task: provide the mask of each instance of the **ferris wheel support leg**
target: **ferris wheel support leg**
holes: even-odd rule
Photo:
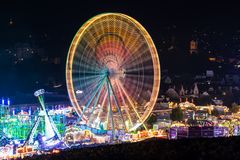
[[[80,120],[81,120],[86,110],[87,108],[88,110],[88,108],[95,97],[97,93],[101,87],[101,84],[104,82],[105,76],[102,81],[101,81],[93,95],[89,101],[86,106],[83,110],[80,116]]]
[[[111,94],[109,84],[107,83],[108,96],[109,106],[109,114],[111,118],[112,130],[112,137],[114,141],[115,139],[115,129],[113,117],[112,108],[110,94]]]
[[[109,77],[107,77],[107,81],[109,85],[113,95],[113,97],[117,107],[122,120],[122,122],[124,126],[125,131],[127,131],[127,128],[125,124],[123,115],[120,107],[117,99],[115,93],[113,89],[113,87],[110,81]]]
[[[92,115],[96,107],[97,104],[99,100],[100,97],[100,94],[101,94],[103,87],[106,81],[105,77],[104,80],[102,81],[100,89],[99,89],[98,95],[97,95],[96,100],[95,99],[94,105],[92,111],[91,111],[90,115]],[[90,118],[89,118],[90,119]],[[90,121],[90,120],[89,121]]]
[[[128,117],[128,118],[130,121],[131,126],[133,127],[133,125],[132,121],[131,116],[126,108],[125,108],[127,106],[124,98],[121,90],[120,89],[118,82],[119,83],[118,81],[116,84],[120,94],[120,96],[122,100],[125,107],[124,107],[124,109]]]
[[[142,120],[138,112],[137,112],[135,107],[134,106],[133,102],[132,101],[126,92],[124,88],[120,82],[119,85],[121,88],[123,92],[130,104],[130,105],[133,109],[138,118],[146,130],[148,130],[148,129]]]
[[[104,98],[101,105],[101,109],[102,109],[105,103],[107,96],[107,92],[105,92]],[[102,110],[100,110],[98,114],[97,118],[99,118],[102,112]]]

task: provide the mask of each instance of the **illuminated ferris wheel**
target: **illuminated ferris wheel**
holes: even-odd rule
[[[158,94],[160,86],[160,64],[156,48],[150,36],[143,26],[134,19],[124,14],[116,13],[104,13],[96,16],[86,22],[78,31],[73,40],[69,50],[66,67],[66,80],[68,92],[71,102],[81,120],[85,122],[88,126],[95,128],[108,130],[123,129],[127,131],[131,131],[143,124],[150,114],[155,104]]]

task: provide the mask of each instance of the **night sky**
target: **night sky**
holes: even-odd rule
[[[166,2],[142,1],[129,0],[127,1],[111,1],[99,0],[93,1],[89,0],[81,1],[54,1],[50,2],[44,1],[19,1],[9,0],[0,2],[0,50],[13,47],[17,43],[30,43],[33,41],[37,46],[45,49],[46,53],[50,56],[60,56],[63,60],[62,66],[58,69],[62,72],[54,72],[62,80],[63,85],[65,80],[65,62],[69,46],[75,34],[84,22],[96,15],[105,12],[119,12],[124,13],[136,19],[145,27],[152,37],[158,50],[162,39],[171,36],[168,32],[168,28],[174,27],[174,36],[178,37],[178,41],[182,41],[188,44],[191,39],[191,33],[196,29],[206,29],[217,30],[223,32],[227,35],[239,29],[240,29],[240,18],[239,5],[235,3],[208,2],[200,1],[188,1]],[[16,83],[16,79],[13,78],[15,73],[11,73],[14,75],[9,76],[11,81],[5,80],[1,80],[0,93],[4,95],[8,91],[9,86]],[[31,80],[25,81],[25,76],[17,71],[21,75],[17,78],[18,83],[16,86],[22,93]],[[38,72],[33,68],[22,70],[28,72],[28,77],[31,77],[31,72]],[[0,68],[1,75],[6,74],[5,68]],[[46,67],[40,72],[49,72],[48,68]],[[12,87],[10,92],[14,92],[16,89]],[[8,93],[10,96],[12,93]]]
[[[32,1],[8,1],[5,3],[1,1],[0,10],[0,18],[1,36],[0,40],[1,46],[4,45],[8,46],[17,41],[24,41],[28,34],[36,35],[42,35],[46,34],[51,37],[51,45],[61,52],[60,46],[64,52],[68,47],[75,33],[83,23],[94,15],[104,12],[121,12],[132,16],[145,26],[153,38],[156,43],[161,37],[163,28],[172,25],[176,25],[178,30],[177,31],[183,38],[188,35],[191,31],[197,27],[211,27],[215,29],[219,29],[227,32],[240,27],[240,23],[239,19],[240,13],[238,9],[239,5],[232,3],[211,2],[195,1],[190,2],[186,1],[157,3],[149,1],[114,1],[108,1],[100,0],[94,1],[86,0],[84,1],[69,1],[63,2],[59,1],[51,2],[46,2],[42,1],[38,2]],[[10,37],[12,30],[8,22],[12,20],[14,29],[14,38]],[[58,54],[67,54],[65,52]]]

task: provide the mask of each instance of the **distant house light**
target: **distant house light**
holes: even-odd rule
[[[216,58],[214,57],[209,57],[209,61],[214,62],[216,61]]]

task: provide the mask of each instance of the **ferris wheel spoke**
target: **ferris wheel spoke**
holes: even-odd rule
[[[89,75],[84,77],[84,76],[79,75],[75,80],[74,78],[74,82],[79,81],[85,80],[90,81],[91,80],[95,80],[95,81],[101,78],[102,78],[102,76],[96,75]]]
[[[98,85],[99,83],[100,85],[100,83],[104,77],[104,75],[102,75],[97,78],[89,80],[85,79],[82,80],[83,84],[82,87],[83,87],[90,91],[92,89],[94,90],[95,88],[91,88]],[[81,82],[80,80],[79,82]]]
[[[123,106],[125,113],[126,113],[128,118],[130,121],[131,127],[133,127],[133,123],[131,117],[131,115],[130,115],[128,110],[126,108],[127,106],[124,98],[121,90],[118,83],[120,82],[118,80],[116,84],[118,90],[123,103],[124,107]]]
[[[136,34],[135,31],[136,30],[131,27],[131,31],[130,33],[127,29],[126,32],[126,33],[124,37],[126,40],[126,41],[125,45],[128,46],[129,46],[129,42],[130,43],[132,39],[130,38],[134,37],[134,34]]]
[[[98,72],[96,71],[101,71],[102,68],[103,67],[97,64],[93,64],[96,63],[94,61],[84,60],[83,59],[84,63],[83,61],[79,66],[81,68],[85,68],[83,69],[89,71],[93,71]]]
[[[107,83],[108,97],[108,103],[109,107],[108,112],[109,112],[109,116],[111,119],[112,131],[113,135],[113,139],[115,139],[115,129],[113,115],[112,107],[110,95],[111,95],[110,89],[108,84]]]
[[[99,122],[102,122],[102,120],[100,116],[101,116],[101,113],[103,113],[104,107],[102,104],[103,104],[101,99],[104,98],[105,98],[106,95],[107,97],[106,90],[106,85],[104,85],[100,92],[103,94],[100,94],[100,95],[97,101],[98,101],[99,105],[100,106],[96,109],[91,109],[91,113],[89,113],[89,119],[88,124],[92,124],[93,120],[96,119],[94,120],[99,120]],[[98,127],[100,126],[96,126],[94,127]],[[103,96],[104,94],[104,97]]]
[[[153,66],[152,65],[148,65],[148,66],[141,67],[131,68],[127,68],[125,69],[125,73],[128,74],[132,73],[133,74],[137,72],[138,73],[140,71],[146,71],[146,73],[147,75],[148,71],[147,73],[148,70],[153,70]]]
[[[82,88],[78,88],[76,87],[77,90],[75,91],[77,95],[76,96],[77,101],[79,105],[79,109],[80,109],[82,113],[82,109],[83,110],[85,106],[84,105],[88,103],[90,98],[93,96],[94,92],[91,91],[93,90],[86,90]],[[78,89],[79,91],[83,91],[82,92],[81,94],[77,94]],[[92,86],[94,85],[90,86],[93,88],[95,87],[95,88],[99,86],[97,85]]]
[[[103,84],[98,92],[98,94],[96,98],[91,112],[90,113],[91,116],[94,111],[98,102],[99,102],[100,94],[102,93],[103,87],[106,81],[104,80]]]
[[[122,37],[120,36],[116,33],[115,35],[117,35],[115,37],[117,38],[115,38],[117,42],[117,47],[115,48],[121,51],[120,53],[124,52],[125,48],[124,42]]]
[[[143,77],[137,80],[132,78],[131,78],[128,77],[124,82],[126,83],[123,83],[130,87],[127,88],[131,91],[133,91],[131,95],[135,97],[139,97],[139,93],[143,92],[142,91],[152,87],[152,85],[148,82],[145,81],[144,83],[144,79]],[[151,76],[150,78],[152,78]]]
[[[100,71],[86,70],[82,70],[80,71],[76,69],[74,69],[73,71],[72,69],[72,74],[84,75],[82,76],[86,75],[93,76],[97,75],[95,76],[102,75],[102,72]]]
[[[144,42],[140,42],[133,51],[129,50],[129,49],[127,50],[131,52],[131,54],[126,54],[123,58],[124,61],[126,61],[130,59],[135,56],[137,56],[135,54],[139,53],[136,51],[141,51],[140,54],[144,48],[145,43]]]
[[[102,68],[103,67],[99,65],[101,64],[96,64],[94,61],[96,60],[91,60],[91,61],[88,59],[85,58],[81,60],[80,59],[81,63],[76,63],[76,67],[77,66],[80,68],[84,68],[84,70],[93,71],[95,71],[96,72],[101,70]]]
[[[124,42],[126,41],[126,37],[128,34],[129,28],[130,26],[125,23],[122,24],[126,24],[126,27],[124,31],[126,32],[122,33]]]
[[[79,59],[78,64],[82,65],[84,67],[93,69],[94,70],[103,68],[102,67],[102,66],[97,60],[95,56],[95,49],[92,49],[94,48],[88,46],[89,44],[88,42],[88,44],[83,50],[83,51],[78,48],[80,53],[83,53],[78,56],[76,56],[76,59]],[[80,62],[82,63],[79,63]],[[93,67],[94,65],[94,68]]]
[[[130,96],[131,94],[131,97],[137,97],[139,88],[138,86],[138,82],[137,81],[134,85],[133,82],[129,83],[131,82],[126,82],[126,85],[130,87],[128,87],[129,92],[128,92]]]
[[[101,87],[100,91],[99,91],[94,103],[92,110],[89,115],[89,122],[91,125],[91,120],[92,122],[91,117],[93,115],[93,111],[94,112],[98,102],[99,102],[99,99],[101,94],[103,90],[104,85],[106,81],[104,81],[104,83]],[[99,112],[100,114],[100,111]],[[98,118],[97,117],[97,119],[98,119]]]
[[[130,44],[131,43],[128,48],[128,50],[132,52],[133,54],[135,52],[138,47],[144,44],[144,41],[139,40],[141,36],[142,35],[138,34],[137,35],[136,37],[135,35],[133,39],[135,40],[130,40]]]
[[[78,80],[80,81],[84,80],[82,81],[94,81],[95,80],[96,81],[104,77],[104,75],[83,75],[79,74]]]
[[[120,67],[121,68],[125,68],[123,69],[128,68],[130,68],[134,66],[136,66],[134,67],[141,65],[141,66],[146,63],[143,62],[148,62],[144,60],[143,57],[143,56],[134,55],[136,56],[134,57],[132,57],[128,58],[121,62]]]
[[[96,85],[100,82],[103,77],[104,76],[99,76],[98,78],[90,79],[92,80],[86,79],[81,79],[78,77],[74,78],[73,81],[74,84],[78,83],[79,84],[85,84],[80,86],[82,87],[80,88],[84,88],[89,87],[87,88],[91,87],[88,85]]]
[[[97,37],[92,34],[98,35],[97,32],[98,32],[96,28],[94,27],[96,26],[91,26],[93,27],[88,29],[90,30],[86,33],[88,33],[87,36],[88,34],[90,38],[93,42],[94,40],[93,45],[97,43],[96,38]],[[92,28],[93,31],[91,31]],[[90,42],[90,44],[91,44],[91,43]]]
[[[125,75],[127,83],[128,81],[132,82],[132,80],[138,81],[137,82],[136,89],[133,90],[134,92],[133,96],[134,95],[139,95],[139,89],[141,93],[142,90],[144,81],[145,80],[143,79],[147,77],[144,77],[144,69],[141,74],[140,72],[140,71],[135,71],[135,73],[130,71],[125,71]],[[133,86],[131,83],[130,86]]]
[[[115,94],[115,90],[114,92],[113,87],[109,78],[108,76],[107,78],[107,83],[110,87],[114,100],[116,105],[118,109],[118,111],[121,117],[123,125],[124,125],[125,131],[127,129],[125,123],[124,118],[122,113],[121,108],[119,105],[119,103]]]
[[[98,22],[100,23],[97,23],[99,29],[99,33],[101,34],[98,35],[102,35],[104,32],[104,25],[103,27],[102,23]],[[100,32],[100,31],[101,31],[102,32]]]
[[[90,54],[91,55],[93,52],[94,54],[93,48],[89,46],[91,45],[90,41],[83,39],[82,40],[82,44],[81,42],[77,48],[76,52],[81,54],[76,54],[75,56],[77,57],[75,58],[81,60],[86,58],[88,55],[88,59]]]
[[[94,65],[89,62],[89,64],[85,63],[88,61],[86,61],[81,63],[76,63],[73,65],[73,69],[71,69],[75,72],[81,72],[79,73],[83,72],[96,73],[98,73],[100,71],[102,70],[98,67],[99,66]],[[83,70],[79,71],[79,68],[83,68]]]
[[[85,62],[82,62],[82,60],[77,61],[79,62],[74,62],[76,63],[72,66],[75,67],[72,69],[77,71],[79,68],[84,68],[84,70],[91,72],[99,71],[100,70],[97,66],[93,65],[90,64],[92,63],[87,64],[85,60]]]
[[[149,79],[149,78],[153,79],[154,77],[154,75],[152,74],[146,74],[148,75],[144,74],[140,74],[137,72],[125,72],[125,77],[130,78],[135,78],[142,77],[142,79],[146,78]]]
[[[100,84],[98,86],[96,90],[93,94],[93,95],[90,100],[89,100],[87,104],[83,109],[82,114],[81,113],[80,117],[81,119],[84,114],[86,110],[86,108],[87,110],[95,97],[100,88],[102,87],[105,81],[105,77],[104,77]]]
[[[124,94],[128,101],[130,105],[134,111],[138,118],[141,124],[143,124],[144,128],[147,130],[148,130],[146,126],[142,120],[140,116],[133,103],[131,99],[124,88],[120,82],[119,85]]]
[[[136,58],[131,61],[128,62],[120,66],[123,66],[125,68],[138,68],[140,66],[146,68],[144,67],[148,68],[150,65],[153,69],[153,67],[152,63],[148,63],[151,62],[151,58],[142,56],[137,58]]]
[[[130,87],[128,88],[137,88],[135,87],[138,82],[138,80],[128,79],[124,81],[126,82],[124,83],[128,86]],[[152,89],[152,83],[150,82],[144,81],[146,82],[142,83],[142,85],[144,88],[145,89],[150,88],[148,89]]]
[[[121,48],[121,52],[119,53],[122,53],[118,56],[121,57],[121,61],[123,61],[124,57],[127,57],[125,56],[129,54],[127,54],[128,52],[128,51],[126,47],[125,42],[124,43],[125,36],[119,38],[121,38],[121,45],[122,43]],[[121,24],[122,24],[122,23],[121,22]]]
[[[108,93],[106,89],[105,94],[103,98],[103,102],[102,100],[101,107],[103,111],[104,105],[105,104],[108,94],[106,93]],[[100,109],[100,113],[99,111],[97,118],[99,118],[101,115],[102,111]]]
[[[86,52],[86,54],[83,59],[86,63],[87,61],[87,64],[94,66],[100,70],[101,70],[102,66],[103,67],[99,62],[96,56],[95,49],[92,49],[92,51]]]
[[[127,58],[123,63],[122,61],[121,67],[128,66],[132,66],[130,65],[135,63],[136,64],[140,63],[145,64],[143,63],[151,60],[151,57],[147,56],[144,56],[146,52],[150,51],[147,49],[144,50],[138,53],[132,53],[131,57]]]
[[[86,94],[82,95],[84,100],[89,101],[87,100],[91,98],[93,94],[96,90],[99,85],[100,84],[101,84],[102,79],[100,79],[97,81],[92,80],[92,84],[91,82],[90,84],[86,86],[82,85],[82,86],[83,87],[78,89],[85,91],[83,92],[86,92]]]
[[[81,70],[77,69],[74,69],[72,70],[72,74],[77,74],[83,76],[100,76],[105,75],[106,70],[105,67],[100,69],[98,68],[92,68],[90,69],[86,67],[82,67],[85,68]],[[82,68],[80,67],[79,67],[77,68]]]
[[[91,83],[90,81],[86,82],[82,81],[83,82],[79,81],[81,82],[78,81],[77,83],[73,83],[75,88],[75,89],[76,94],[78,90],[83,92],[85,94],[81,94],[79,95],[84,96],[84,99],[91,95],[92,94],[88,91],[91,91],[95,89],[98,85],[101,80],[99,79],[98,81],[94,80],[90,80],[93,82]],[[84,92],[87,91],[87,93]]]
[[[127,73],[125,76],[126,78],[126,82],[130,82],[129,81],[131,82],[129,86],[134,87],[135,87],[135,89],[131,91],[134,91],[134,94],[133,95],[137,94],[140,88],[139,89],[139,85],[142,89],[144,78],[144,74],[140,75],[139,73],[138,76],[134,77],[131,77],[131,80],[130,77]]]
[[[131,86],[135,87],[139,81],[139,79],[134,79],[130,78],[132,79],[126,77],[125,82],[130,84],[128,85]],[[142,85],[143,85],[143,84],[142,83]]]
[[[131,53],[134,53],[130,55],[129,54],[129,58],[130,58],[136,54],[141,54],[145,52],[141,52],[145,50],[146,46],[146,43],[145,45],[144,40],[140,41],[142,42],[139,42],[132,46]]]

